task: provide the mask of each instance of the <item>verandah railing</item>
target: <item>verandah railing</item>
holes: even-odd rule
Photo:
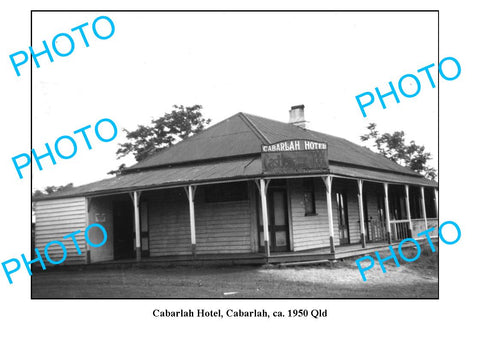
[[[427,218],[427,227],[426,227],[424,218],[420,218],[418,219],[412,219],[412,238],[418,238],[418,233],[422,232],[428,229],[435,227],[435,230],[428,235],[433,236],[438,236],[438,218]],[[392,240],[400,241],[405,238],[409,237],[408,229],[409,227],[409,220],[395,220],[391,222]]]
[[[392,220],[390,224],[391,226],[392,240],[400,241],[404,239],[409,237],[409,220]]]
[[[376,219],[370,219],[366,221],[367,235],[367,242],[371,242],[386,241],[386,230],[384,221]],[[390,221],[391,231],[393,241],[400,241],[409,237],[409,221],[405,219],[406,220],[396,220]],[[417,234],[426,230],[424,217],[418,219],[412,219],[412,233],[411,237],[418,238]],[[428,235],[433,237],[438,236],[438,218],[427,218],[427,229],[435,227],[435,230]]]
[[[366,221],[367,241],[368,242],[374,242],[385,241],[386,239],[386,234],[385,225],[383,221],[382,220],[370,218],[370,219]]]

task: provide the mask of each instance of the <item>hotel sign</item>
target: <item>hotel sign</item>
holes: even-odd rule
[[[324,171],[328,170],[328,152],[327,143],[309,140],[287,140],[267,145],[262,145],[262,149],[261,156],[263,173],[276,174],[306,173],[311,172]]]

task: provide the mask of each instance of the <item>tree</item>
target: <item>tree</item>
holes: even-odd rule
[[[398,131],[391,133],[393,134],[387,133],[380,134],[375,123],[370,123],[367,128],[369,132],[359,138],[364,142],[373,141],[373,149],[386,157],[403,166],[405,166],[423,175],[427,178],[434,180],[437,175],[437,170],[434,168],[427,165],[427,162],[432,159],[431,153],[425,151],[425,147],[417,144],[412,140],[407,144],[405,141],[404,131]]]
[[[32,194],[32,198],[36,198],[44,196],[51,194],[55,192],[60,192],[68,189],[73,188],[73,183],[68,183],[68,184],[61,186],[48,186],[46,187],[42,190],[38,190],[38,189]]]
[[[205,126],[209,124],[211,120],[204,118],[201,112],[202,105],[195,105],[188,107],[174,105],[172,111],[157,119],[152,119],[149,125],[138,125],[136,130],[130,131],[123,129],[126,134],[128,141],[124,143],[120,143],[117,152],[117,159],[133,154],[137,162],[143,160],[159,151],[195,134],[203,130]],[[126,167],[124,163],[116,170],[112,170],[107,174],[121,174]]]

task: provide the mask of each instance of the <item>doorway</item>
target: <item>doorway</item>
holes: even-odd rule
[[[350,237],[349,230],[348,215],[347,198],[346,193],[342,192],[340,193],[336,193],[336,197],[338,210],[338,225],[339,239],[340,245],[345,245],[350,244]]]
[[[289,231],[288,198],[286,186],[276,186],[271,184],[267,192],[267,201],[270,247],[270,252],[285,252],[290,251]],[[265,252],[264,242],[262,213],[260,196],[259,198],[257,194],[258,210],[257,208],[259,239],[259,252]]]
[[[133,205],[131,201],[117,201],[113,203],[113,226],[114,231],[113,235],[114,243],[114,260],[125,259],[135,258],[135,249],[134,244],[135,240],[134,233],[134,226]]]

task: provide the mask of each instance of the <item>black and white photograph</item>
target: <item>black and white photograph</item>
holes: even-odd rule
[[[78,53],[103,54],[94,67],[85,70],[79,57],[52,72],[49,65],[33,76],[33,144],[40,145],[50,136],[58,136],[51,153],[36,151],[42,170],[32,174],[35,248],[44,249],[49,242],[96,223],[88,232],[47,248],[53,261],[74,265],[82,272],[46,271],[32,277],[32,297],[203,298],[233,297],[238,298],[346,298],[351,297],[436,298],[438,293],[438,219],[437,144],[438,138],[438,87],[430,85],[428,74],[415,71],[438,60],[437,12],[171,12],[33,13],[35,37],[61,17],[60,22],[80,24],[79,17],[91,18],[82,30],[90,47]],[[382,73],[379,59],[394,64],[407,58],[415,75],[398,83],[403,74]],[[355,96],[371,90],[387,109],[356,106]],[[404,265],[417,255],[419,243],[428,244],[427,234],[437,246],[425,249],[423,256],[406,270],[397,260],[404,258]],[[71,41],[64,38],[57,48],[65,53]],[[386,261],[387,274],[382,273],[382,260],[393,253],[396,258]],[[370,88],[361,84],[366,77],[379,81]],[[350,58],[361,48],[368,51],[363,57]],[[389,39],[389,48],[377,45],[377,40]],[[399,29],[379,31],[388,22]],[[79,290],[75,283],[80,279],[89,285]],[[177,23],[186,21],[182,29],[170,30]],[[77,112],[74,119],[65,115],[65,110]],[[141,277],[145,287],[138,289],[137,278]],[[118,285],[118,277],[125,276],[125,284]],[[411,23],[407,29],[401,25],[407,19]],[[369,113],[365,119],[360,108]]]
[[[272,326],[271,337],[299,336],[293,330],[305,322],[301,335],[324,329],[326,334],[336,334],[349,323],[344,335],[353,335],[370,321],[386,331],[393,320],[438,325],[450,323],[465,314],[453,301],[473,299],[476,269],[472,249],[476,234],[471,170],[475,169],[473,100],[478,48],[474,47],[474,19],[469,10],[431,2],[393,7],[374,4],[342,6],[277,4],[234,7],[230,5],[157,5],[54,6],[12,5],[12,13],[22,21],[6,20],[2,68],[5,112],[11,121],[3,137],[5,233],[2,242],[2,299],[7,302],[4,318],[12,319],[23,309],[36,315],[32,325],[40,325],[46,312],[64,329],[69,318],[93,318],[97,335],[108,336],[98,319],[107,314],[105,325],[130,322],[139,326],[117,335],[124,337],[150,335],[163,327],[167,335],[186,337],[220,325],[213,338],[225,338],[232,326],[244,325],[244,336],[266,336],[262,321]],[[405,330],[424,335],[440,334],[440,329],[424,330],[418,323]],[[459,335],[453,327],[442,334]]]

